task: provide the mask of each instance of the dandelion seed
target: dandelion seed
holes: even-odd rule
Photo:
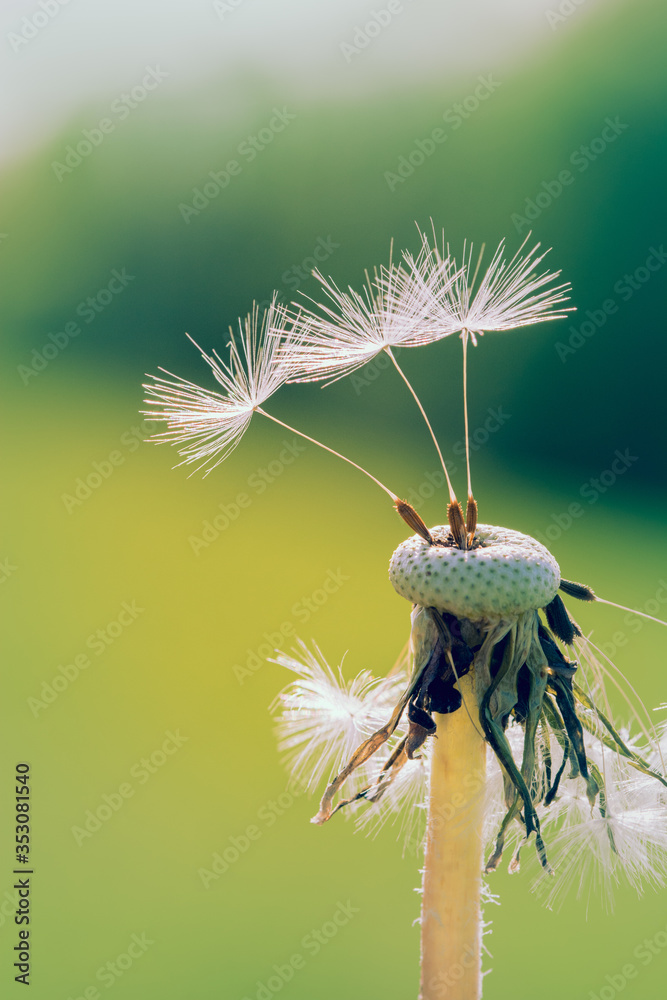
[[[543,829],[549,832],[550,852],[557,878],[547,880],[541,875],[533,882],[533,890],[552,908],[558,908],[571,888],[578,898],[591,898],[594,892],[613,910],[613,890],[624,881],[641,894],[646,887],[658,888],[666,885],[667,867],[667,805],[660,784],[634,772],[624,759],[607,752],[604,799],[592,809],[581,779],[565,781],[550,817],[543,815]],[[601,765],[599,746],[591,738],[587,743],[587,756]]]
[[[410,727],[418,723],[426,737],[437,729],[437,741],[428,755],[429,793],[422,918],[422,981],[424,986],[467,943],[481,956],[481,890],[473,875],[494,824],[493,843],[486,871],[494,871],[507,848],[511,848],[510,871],[518,871],[523,844],[534,841],[547,884],[555,872],[547,856],[545,829],[554,830],[555,857],[563,872],[557,888],[544,893],[551,906],[581,872],[583,886],[591,880],[607,893],[621,867],[632,885],[663,883],[667,856],[667,833],[653,833],[653,823],[665,824],[665,777],[646,760],[646,752],[624,738],[574,679],[578,666],[562,654],[557,641],[578,645],[604,699],[602,671],[557,593],[561,586],[573,596],[586,596],[581,585],[564,584],[554,557],[535,540],[516,532],[479,524],[472,549],[463,552],[453,544],[446,525],[429,528],[430,541],[418,533],[397,548],[390,565],[390,578],[397,592],[413,603],[413,675],[391,719],[407,707]],[[332,810],[332,795],[358,764],[368,767],[368,755],[357,752],[325,793],[317,819],[319,823],[352,799],[343,800]],[[479,995],[480,971],[475,965],[461,997]],[[394,730],[386,725],[365,742],[374,753]],[[474,781],[483,770],[489,747],[496,761],[490,769],[491,780]],[[454,788],[460,805],[448,815],[450,822],[443,829],[438,821],[446,812]],[[465,899],[467,916],[450,911],[450,901]],[[441,886],[446,884],[451,895],[442,897]],[[437,722],[429,729],[430,712]]]
[[[469,535],[474,535],[477,512],[471,481],[468,404],[467,353],[468,338],[477,345],[477,337],[488,331],[508,330],[548,320],[565,318],[570,309],[558,308],[569,298],[570,284],[552,285],[561,272],[536,272],[547,252],[538,255],[539,243],[521,256],[530,233],[508,263],[505,258],[505,240],[501,241],[476,289],[477,277],[482,262],[484,246],[473,268],[473,244],[464,244],[462,267],[458,267],[448,244],[445,252],[444,235],[439,249],[433,226],[433,245],[426,233],[420,231],[422,246],[417,259],[408,253],[404,254],[408,270],[398,271],[394,287],[386,289],[391,299],[430,302],[430,309],[424,325],[435,339],[460,331],[463,350],[463,384],[468,498],[467,525]]]
[[[316,644],[311,649],[300,641],[293,655],[281,653],[272,661],[296,673],[298,677],[277,698],[273,708],[280,713],[277,728],[279,746],[293,775],[312,788],[318,785],[323,775],[339,770],[358,745],[384,721],[384,716],[394,706],[401,677],[375,678],[367,669],[350,681],[345,681],[341,668],[332,669]],[[359,783],[369,779],[367,775],[359,774]]]
[[[522,254],[530,233],[509,262],[505,256],[505,239],[501,240],[477,287],[476,278],[482,262],[474,263],[474,245],[464,243],[461,268],[451,254],[449,245],[439,249],[433,229],[433,245],[427,234],[420,232],[422,248],[418,258],[406,253],[407,270],[398,271],[393,295],[398,299],[404,296],[413,301],[430,302],[430,312],[426,322],[427,327],[431,324],[434,335],[439,331],[468,333],[476,345],[476,337],[492,331],[505,331],[545,321],[565,318],[572,308],[563,308],[561,304],[568,300],[571,287],[569,282],[553,285],[561,272],[537,271],[549,250],[539,253],[540,243]]]
[[[295,369],[291,381],[300,382],[329,379],[329,384],[359,369],[384,351],[388,356],[416,403],[436,449],[447,483],[451,503],[454,509],[450,517],[453,532],[461,546],[465,548],[465,534],[459,526],[456,514],[458,502],[439,443],[423,406],[414,388],[397,361],[391,348],[423,346],[448,334],[452,329],[433,329],[433,324],[426,322],[433,309],[432,292],[428,287],[409,282],[399,266],[393,265],[390,254],[389,266],[376,271],[372,280],[367,273],[363,295],[349,287],[347,292],[342,291],[331,279],[325,279],[318,270],[313,272],[333,306],[319,305],[320,313],[300,307],[293,319],[294,341],[284,353]],[[442,260],[439,274],[440,288],[449,289],[457,276],[447,261]]]
[[[156,378],[146,391],[158,409],[147,414],[168,424],[160,438],[179,445],[184,462],[219,463],[232,452],[256,412],[334,454],[363,472],[386,492],[415,534],[395,548],[390,565],[390,583],[412,605],[409,667],[378,680],[366,670],[350,682],[328,664],[317,646],[303,645],[273,660],[296,676],[276,701],[280,746],[296,776],[313,788],[326,776],[330,779],[313,822],[322,824],[344,807],[364,830],[396,822],[412,847],[421,840],[422,816],[426,827],[422,896],[422,999],[431,1000],[444,982],[453,1000],[477,1000],[481,996],[485,889],[481,871],[492,872],[510,848],[509,871],[518,871],[523,848],[530,840],[542,869],[534,889],[555,906],[572,885],[580,895],[597,887],[607,894],[622,877],[637,888],[667,884],[667,726],[654,733],[641,699],[612,664],[598,658],[560,596],[623,607],[598,598],[589,587],[564,579],[555,557],[533,537],[478,522],[471,482],[467,394],[467,343],[479,335],[564,317],[570,284],[554,284],[560,272],[541,271],[539,244],[506,260],[503,240],[479,282],[482,256],[473,267],[473,247],[465,243],[460,270],[448,251],[423,236],[419,256],[377,271],[361,295],[317,276],[330,303],[316,311],[286,312],[273,303],[261,322],[256,308],[231,344],[229,362],[202,353],[224,393],[205,391],[185,380]],[[428,528],[416,511],[361,467],[264,411],[263,404],[284,382],[343,377],[382,352],[386,352],[414,398],[440,456],[450,492],[447,523]],[[454,493],[435,434],[418,397],[393,355],[393,347],[422,345],[461,332],[469,503],[465,519]],[[638,737],[613,725],[604,680],[617,684],[642,731]],[[470,958],[456,983],[447,976],[464,954]]]
[[[238,345],[233,335],[229,345],[229,362],[223,361],[216,352],[209,356],[194,342],[216,379],[224,387],[225,395],[206,389],[173,375],[170,381],[153,375],[153,383],[144,384],[148,397],[147,404],[157,408],[141,412],[151,420],[166,422],[169,430],[151,436],[151,442],[175,444],[183,458],[182,465],[200,461],[197,469],[207,468],[206,475],[223,462],[237,446],[248,428],[255,412],[344,461],[378,485],[396,504],[401,502],[396,494],[364,468],[328,446],[266,412],[261,406],[286,382],[293,371],[293,356],[300,333],[296,327],[287,332],[287,312],[277,304],[275,293],[271,304],[261,317],[256,305],[244,321],[239,320]]]
[[[444,334],[425,328],[433,307],[432,290],[409,282],[406,274],[390,261],[389,266],[376,271],[372,279],[368,274],[362,294],[350,287],[345,292],[331,279],[327,279],[318,271],[313,271],[331,305],[314,303],[319,311],[301,307],[292,317],[299,334],[294,346],[289,348],[289,359],[294,369],[292,380],[300,382],[327,379],[334,381],[356,371],[384,351],[393,348],[422,346],[437,339]],[[442,261],[439,277],[441,287],[449,291],[457,277],[448,261]]]
[[[229,359],[226,363],[215,351],[210,356],[194,342],[225,394],[206,389],[173,375],[168,379],[152,376],[154,382],[144,385],[148,396],[147,403],[156,408],[142,412],[151,420],[166,422],[168,430],[153,436],[153,442],[176,444],[183,459],[182,464],[200,463],[198,469],[207,468],[207,475],[226,459],[238,445],[260,405],[270,398],[287,380],[290,370],[280,350],[285,328],[285,316],[278,308],[274,297],[269,308],[261,317],[256,305],[244,321],[239,321],[238,335],[229,341]]]
[[[356,817],[356,827],[369,835],[376,836],[387,824],[398,828],[397,838],[403,843],[403,854],[416,854],[422,849],[426,822],[427,797],[429,772],[428,749],[423,749],[418,758],[408,761],[381,797],[376,801],[370,794],[365,800],[372,805],[359,810]],[[381,776],[381,769],[377,767],[370,774],[370,785],[376,785]]]
[[[650,765],[663,773],[667,773],[667,769],[663,763],[667,758],[667,720],[660,722],[657,728],[656,739],[657,746],[651,748],[648,755]],[[655,710],[663,712],[667,710],[667,704],[662,704]]]

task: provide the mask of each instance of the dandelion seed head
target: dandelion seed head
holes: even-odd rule
[[[654,743],[650,746],[646,755],[652,767],[664,775],[667,770],[667,720],[662,720],[656,728],[656,738]],[[665,712],[667,705],[662,705],[656,710]]]
[[[641,893],[645,887],[659,888],[667,884],[667,790],[652,775],[641,772],[626,755],[602,743],[603,727],[595,724],[587,709],[581,710],[590,729],[584,729],[584,750],[590,768],[603,777],[603,789],[592,806],[587,782],[573,770],[575,764],[568,738],[543,725],[540,730],[532,789],[555,878],[542,871],[533,879],[532,888],[548,907],[558,909],[568,894],[589,900],[597,896],[612,910],[614,890],[625,882]],[[279,745],[295,777],[312,789],[329,773],[338,772],[358,746],[387,721],[398,696],[408,679],[404,663],[387,678],[376,679],[366,670],[350,681],[344,678],[340,667],[332,669],[317,646],[300,642],[291,654],[281,653],[273,661],[295,673],[297,678],[277,697]],[[408,728],[404,720],[379,754],[367,760],[350,781],[351,807],[357,829],[374,836],[387,827],[395,829],[405,854],[417,855],[424,843],[431,757],[430,740],[420,750],[418,758],[405,763],[388,783],[386,766]],[[492,748],[488,745],[483,840],[491,848],[514,794]],[[525,748],[524,725],[510,719],[504,733],[513,758],[521,767]],[[653,746],[626,729],[619,734],[629,754],[648,757]],[[525,829],[517,816],[506,834],[506,848],[517,854],[525,842]],[[545,797],[557,772],[561,774],[556,793],[546,805]],[[596,690],[599,695],[601,679],[595,678]]]
[[[287,380],[290,369],[279,346],[287,340],[285,311],[277,304],[275,295],[270,305],[262,314],[256,305],[245,319],[239,321],[238,334],[231,334],[228,360],[224,361],[215,350],[210,356],[195,343],[223,392],[205,388],[160,369],[172,377],[149,376],[154,381],[144,385],[147,395],[146,403],[153,408],[143,412],[150,420],[166,422],[167,430],[153,435],[150,440],[156,443],[168,443],[177,445],[183,464],[198,463],[197,470],[206,469],[205,476],[224,461],[238,445],[249,425],[255,410],[279,389]]]
[[[659,888],[665,885],[667,870],[667,809],[656,783],[630,781],[627,785],[617,784],[612,792],[607,786],[604,810],[598,802],[593,808],[589,803],[583,779],[566,780],[549,828],[549,850],[556,877],[548,878],[542,874],[534,881],[533,889],[550,908],[559,908],[569,890],[574,890],[577,898],[599,895],[608,908],[612,910],[614,889],[625,881],[641,895],[645,887]]]
[[[577,898],[600,898],[609,910],[613,910],[614,890],[624,882],[640,893],[647,887],[657,888],[664,885],[667,873],[667,789],[651,776],[641,773],[623,754],[604,745],[596,734],[585,731],[584,740],[587,762],[603,778],[603,787],[596,802],[591,806],[585,781],[566,772],[552,803],[539,809],[541,830],[548,842],[550,859],[555,872],[555,879],[541,872],[533,881],[533,889],[549,908],[559,909],[568,893],[574,891]],[[621,735],[628,750],[639,753],[643,747],[638,738],[625,730]],[[552,769],[557,768],[562,760],[562,752],[552,746]]]
[[[486,776],[484,821],[482,837],[487,848],[492,845],[503,818],[507,810],[507,804],[505,796],[505,786],[503,774],[497,758],[491,747],[487,745],[486,756]],[[520,760],[523,749],[524,736],[522,728],[518,724],[510,723],[507,728],[506,735],[514,758]]]
[[[432,307],[429,289],[407,281],[401,267],[391,263],[380,269],[372,278],[368,276],[362,294],[350,287],[343,292],[333,280],[324,278],[319,271],[313,272],[331,304],[319,304],[319,312],[303,307],[292,317],[295,335],[283,352],[294,370],[290,380],[300,382],[327,379],[334,381],[357,370],[384,350],[394,347],[412,347],[426,344],[438,338],[424,323]],[[447,288],[447,282],[443,274],[442,285]]]
[[[473,244],[464,243],[461,267],[451,254],[449,245],[441,251],[434,237],[433,246],[427,233],[421,233],[422,249],[417,258],[406,255],[407,271],[399,273],[396,294],[430,299],[432,304],[428,321],[441,331],[440,336],[456,331],[467,331],[476,344],[476,337],[488,331],[508,330],[548,320],[565,318],[570,309],[561,305],[569,299],[570,283],[553,284],[562,272],[539,271],[540,266],[548,250],[539,254],[540,244],[522,254],[530,233],[512,258],[506,260],[505,239],[501,240],[486,270],[477,283],[476,276],[478,266]]]
[[[279,740],[278,746],[294,776],[313,790],[324,776],[339,769],[358,745],[374,730],[385,722],[395,702],[403,678],[395,677],[377,679],[366,669],[350,681],[344,679],[340,665],[336,670],[331,667],[315,643],[311,649],[301,640],[292,653],[279,653],[273,662],[294,672],[298,676],[277,698],[273,705],[278,717],[276,729]],[[363,770],[356,779],[358,785],[368,780],[368,774]]]
[[[423,845],[426,826],[426,814],[430,763],[429,758],[430,748],[425,747],[420,750],[420,756],[409,761],[404,765],[378,801],[374,801],[372,795],[367,796],[367,804],[361,804],[356,812],[356,828],[374,837],[387,825],[395,827],[397,838],[403,845],[403,856],[417,854]],[[368,767],[369,783],[376,782],[381,775],[381,765],[385,762],[380,759],[373,770]]]
[[[549,551],[533,537],[510,529],[479,523],[476,532],[477,547],[467,551],[446,543],[450,530],[449,525],[436,525],[429,529],[432,538],[441,543],[437,548],[416,533],[399,545],[392,555],[389,570],[391,583],[400,595],[415,604],[425,607],[434,607],[473,621],[498,621],[503,618],[512,620],[527,611],[543,607],[551,601],[557,592],[560,578],[559,566]]]

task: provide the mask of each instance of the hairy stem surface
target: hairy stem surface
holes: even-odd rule
[[[482,931],[481,898],[483,860],[482,826],[483,822],[486,767],[486,745],[462,705],[457,711],[446,715],[434,714],[437,731],[431,766],[421,924],[421,977],[420,1000],[440,1000],[445,994],[448,1000],[478,1000],[481,996],[481,965]],[[457,685],[473,718],[478,714],[472,669]]]

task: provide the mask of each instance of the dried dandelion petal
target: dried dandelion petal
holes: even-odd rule
[[[475,621],[512,617],[527,611],[546,607],[556,595],[560,581],[560,568],[550,552],[534,538],[513,530],[479,523],[477,527],[475,547],[465,551],[447,543],[449,525],[441,525],[430,529],[434,540],[443,544],[431,545],[419,535],[414,535],[398,546],[391,559],[389,573],[391,582],[399,594],[414,603],[435,608]]]

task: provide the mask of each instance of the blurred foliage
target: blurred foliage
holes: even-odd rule
[[[492,76],[499,86],[457,127],[443,122],[442,115],[473,92],[478,80],[442,78],[426,90],[386,94],[359,102],[302,102],[288,109],[297,116],[250,162],[236,151],[245,138],[263,128],[285,101],[260,80],[239,79],[238,86],[256,106],[244,120],[220,121],[225,90],[213,82],[169,105],[158,92],[60,182],[51,167],[107,109],[93,107],[44,150],[5,176],[0,211],[5,231],[3,325],[15,365],[76,315],[77,305],[106,285],[114,267],[136,276],[121,297],[86,326],[57,368],[84,365],[98,377],[136,384],[138,373],[161,364],[194,377],[203,375],[202,365],[183,333],[187,330],[204,346],[223,345],[227,327],[276,287],[284,298],[317,292],[313,278],[298,279],[293,268],[312,255],[320,237],[340,245],[321,266],[341,284],[362,282],[364,270],[386,260],[392,237],[396,248],[417,249],[416,221],[425,228],[431,216],[459,251],[465,238],[493,247],[505,235],[512,253],[522,240],[510,218],[532,201],[568,167],[575,179],[533,222],[534,237],[554,249],[547,259],[573,286],[573,319],[486,338],[471,360],[472,403],[484,414],[488,400],[500,401],[516,418],[503,436],[502,451],[556,468],[575,465],[592,474],[605,468],[616,447],[631,447],[642,456],[634,475],[648,483],[661,476],[660,444],[664,433],[661,404],[665,349],[660,272],[624,301],[613,286],[642,265],[664,235],[662,184],[667,146],[663,112],[666,84],[659,31],[651,31],[628,5],[600,11],[577,31],[554,36],[554,45]],[[454,343],[439,344],[442,364],[413,361],[427,402],[445,436],[460,433],[459,358]],[[387,431],[403,424],[409,403],[395,400],[395,384],[389,376],[345,410],[364,416],[383,408]],[[414,173],[391,191],[384,175],[440,125],[449,137]],[[186,224],[178,210],[235,156],[242,173]],[[619,307],[579,349],[560,358],[557,348],[611,297]],[[628,126],[582,173],[569,156],[601,135],[608,116]],[[341,421],[341,397],[350,403],[353,391],[349,383],[318,397],[318,410]]]
[[[227,325],[276,288],[290,299],[296,272],[321,239],[341,244],[321,266],[340,283],[357,282],[394,247],[417,248],[415,224],[444,226],[451,242],[521,243],[510,220],[615,116],[629,128],[534,221],[534,238],[554,247],[549,259],[573,285],[574,319],[483,339],[471,358],[471,427],[483,429],[490,407],[508,416],[473,455],[481,518],[546,537],[568,578],[584,580],[609,599],[640,608],[655,596],[664,575],[664,510],[657,493],[664,455],[662,273],[657,273],[564,363],[555,350],[647,256],[664,238],[665,79],[660,4],[610,5],[496,76],[502,85],[393,193],[384,178],[478,83],[444,74],[427,88],[391,92],[357,101],[303,99],[291,109],[298,117],[200,215],[185,223],[178,208],[286,103],[264,80],[238,79],[254,110],[231,122],[220,113],[226,92],[216,80],[168,102],[158,93],[60,183],[50,165],[106,112],[93,105],[48,146],[4,173],[2,195],[4,478],[7,532],[0,552],[15,568],[1,584],[7,630],[2,760],[30,759],[35,772],[36,998],[81,997],[102,965],[124,951],[133,931],[156,942],[114,986],[118,998],[248,998],[344,900],[360,908],[348,927],[284,989],[284,997],[412,996],[417,987],[418,864],[395,844],[391,829],[368,841],[342,821],[320,830],[308,824],[314,803],[300,799],[207,891],[197,874],[285,788],[267,708],[286,679],[269,663],[240,686],[233,673],[333,571],[350,577],[312,619],[295,621],[304,639],[316,638],[334,664],[350,649],[344,670],[386,672],[407,638],[409,607],[389,588],[385,566],[405,529],[372,485],[311,446],[197,556],[191,542],[282,449],[283,431],[257,420],[231,461],[205,480],[172,470],[175,452],[130,444],[140,434],[141,376],[159,365],[196,380],[208,375],[184,331],[205,347],[223,347]],[[493,878],[503,907],[491,910],[493,970],[484,995],[501,1000],[521,982],[538,983],[541,1000],[600,991],[641,942],[664,928],[664,897],[620,891],[614,919],[596,902],[569,900],[560,914],[546,912],[528,890],[529,878]],[[443,521],[446,497],[423,488],[438,463],[410,399],[390,370],[362,382],[289,388],[276,400],[275,413],[343,450],[406,495],[422,489],[421,512],[429,524]],[[402,355],[463,485],[460,347],[446,342]],[[649,622],[631,635],[623,612],[600,606],[577,608],[582,627],[615,648],[614,658],[651,707],[664,701],[664,632]],[[77,846],[71,831],[128,777],[132,767],[179,727],[189,741],[88,840]],[[132,599],[145,609],[131,628],[36,717],[28,702]],[[98,314],[25,385],[19,371],[122,268],[135,277]],[[638,457],[619,481],[583,501],[580,488],[609,468],[617,449]],[[663,954],[643,971],[633,996],[654,1000],[664,994]],[[65,501],[114,451],[123,459],[79,504]],[[8,780],[3,793],[3,843],[11,837]],[[628,710],[613,688],[610,699],[622,721]],[[10,977],[11,947],[4,947],[2,975]],[[573,501],[585,512],[564,527]],[[316,282],[306,276],[298,290],[313,295]],[[5,918],[0,934],[9,943],[14,926]]]

